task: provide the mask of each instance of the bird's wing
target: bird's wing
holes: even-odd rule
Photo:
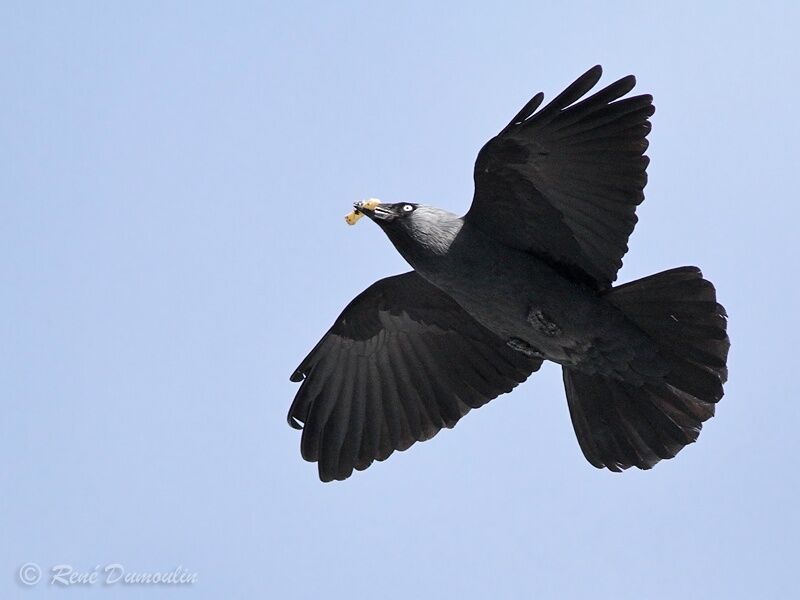
[[[354,469],[363,470],[375,460],[384,460],[395,450],[405,450],[415,442],[431,438],[443,427],[451,428],[469,411],[512,389],[540,367],[542,363],[510,348],[499,337],[478,323],[447,295],[412,271],[380,280],[365,290],[348,305],[331,328],[290,377],[293,382],[303,382],[288,413],[289,425],[303,429],[301,451],[304,459],[318,462],[320,478],[324,481],[347,478]]]
[[[541,110],[536,111],[543,99],[543,93],[537,94],[498,135],[489,141],[479,153],[474,169],[475,195],[466,220],[495,238],[513,247],[534,253],[563,269],[565,273],[601,289],[608,288],[615,279],[636,221],[635,209],[642,201],[649,159],[643,155],[648,145],[646,138],[651,128],[648,118],[655,112],[651,95],[643,95],[620,99],[634,88],[635,77],[627,76],[579,102],[599,80],[603,69],[597,65],[584,74]]]

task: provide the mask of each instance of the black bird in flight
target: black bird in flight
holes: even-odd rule
[[[583,99],[600,79],[602,67],[594,66],[539,111],[544,96],[540,92],[479,152],[474,169],[475,192],[471,208],[463,218],[433,207],[412,203],[384,204],[374,200],[358,203],[347,219],[352,224],[363,213],[379,226],[414,270],[379,280],[355,298],[290,377],[302,383],[288,413],[289,425],[302,430],[302,458],[317,463],[321,481],[341,479],[456,424],[466,413],[515,388],[548,359],[561,365],[571,419],[583,454],[593,466],[618,471],[634,466],[646,470],[695,441],[723,395],[728,347],[725,310],[716,300],[715,289],[696,267],[679,267],[613,288],[646,185],[648,118],[655,112],[650,94],[622,98],[634,88],[635,78],[629,75]]]

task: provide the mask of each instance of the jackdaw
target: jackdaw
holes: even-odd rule
[[[648,159],[644,154],[654,108],[650,94],[623,98],[636,85],[634,76],[625,77],[582,100],[600,79],[602,67],[594,66],[542,109],[543,93],[536,94],[498,135],[481,148],[474,169],[475,192],[471,207],[464,217],[418,203],[357,202],[349,222],[364,214],[382,229],[413,271],[379,280],[355,298],[294,372],[290,381],[303,382],[289,410],[288,424],[302,431],[301,450],[304,460],[316,462],[322,481],[340,480],[438,433],[443,427],[452,428],[468,412],[513,389],[548,360],[561,364],[571,419],[582,453],[593,466],[618,471],[634,466],[646,470],[695,441],[723,395],[729,342],[725,309],[716,301],[715,288],[696,267],[679,267],[612,288],[636,220],[635,207],[643,201]]]

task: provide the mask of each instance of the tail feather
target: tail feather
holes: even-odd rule
[[[696,267],[681,267],[644,278],[610,290],[606,298],[623,311],[629,319],[659,344],[659,351],[669,368],[661,380],[650,380],[638,385],[564,368],[563,374],[572,421],[583,453],[594,466],[618,471],[634,466],[647,470],[660,460],[674,457],[682,448],[696,440],[704,422],[714,415],[715,405],[723,396],[723,384],[727,379],[727,353],[730,345],[726,330],[726,311],[717,301],[714,288]]]
[[[681,267],[660,273],[614,288],[608,292],[607,299],[624,311],[628,318],[659,342],[661,346],[710,371],[723,383],[727,380],[727,356],[730,344],[727,332],[727,314],[723,306],[716,301],[716,294],[713,284],[703,278],[700,270],[696,267]]]

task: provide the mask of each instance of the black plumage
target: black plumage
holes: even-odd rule
[[[590,70],[537,113],[533,113],[542,100],[540,94],[479,152],[474,171],[475,197],[466,218],[498,240],[513,247],[546,257],[576,277],[605,289],[614,281],[627,247],[627,240],[636,223],[635,209],[642,201],[649,159],[643,155],[648,145],[646,137],[650,130],[648,119],[654,112],[651,95],[644,95],[618,100],[633,88],[636,80],[630,75],[610,85],[584,101],[573,104],[596,84],[602,72],[599,66]]]
[[[644,154],[654,108],[649,94],[623,98],[634,88],[635,78],[627,76],[582,100],[601,78],[600,66],[589,70],[542,109],[543,94],[537,94],[479,153],[474,169],[475,193],[471,208],[463,218],[433,207],[414,204],[358,203],[355,210],[376,222],[415,270],[378,281],[353,300],[290,378],[302,383],[289,412],[289,424],[303,430],[301,449],[304,459],[318,463],[321,480],[341,479],[456,424],[467,412],[514,388],[549,359],[562,365],[570,413],[582,451],[591,464],[617,471],[633,466],[646,469],[694,441],[723,393],[728,347],[725,310],[717,303],[714,288],[695,267],[681,267],[613,288],[636,218],[636,206],[643,201],[648,159]]]
[[[429,439],[444,427],[452,428],[467,412],[512,389],[541,366],[541,360],[533,361],[515,351],[473,319],[447,295],[412,271],[378,281],[351,302],[326,335],[291,376],[292,381],[303,382],[289,412],[289,424],[296,428],[304,423],[301,451],[306,460],[319,461],[321,479],[344,479],[355,469],[363,470],[375,460],[385,460],[395,449],[404,450],[417,441]]]

